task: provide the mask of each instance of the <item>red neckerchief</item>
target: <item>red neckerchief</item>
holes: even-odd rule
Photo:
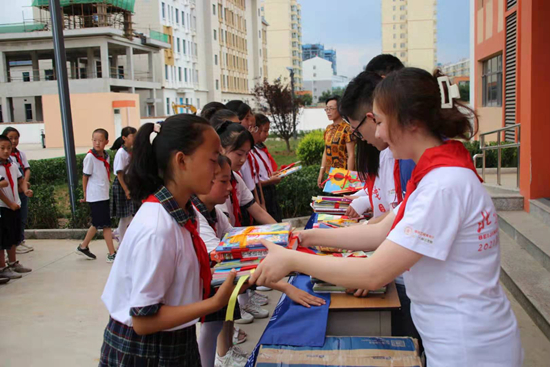
[[[1,164],[5,167],[5,169],[7,178],[11,188],[14,194],[14,199],[16,196],[15,186],[14,183],[13,178],[11,173],[10,168],[12,164],[8,157],[8,160],[4,163]]]
[[[265,161],[259,152],[255,155],[258,157],[259,157],[262,162],[268,173],[268,176],[271,177],[273,173],[273,171],[269,164]],[[259,149],[261,148],[256,148],[255,146],[255,149]]]
[[[235,220],[234,227],[241,227],[242,216],[240,208],[239,203],[236,186],[237,186],[237,181],[232,175],[231,180],[232,189],[231,192],[231,198],[233,209],[233,213]]]
[[[15,151],[11,153],[11,156],[15,157],[21,168],[20,168],[23,172],[25,169],[21,156],[20,152],[16,149],[15,150]]]
[[[392,231],[403,217],[408,199],[415,190],[425,175],[427,175],[431,170],[442,167],[460,167],[469,169],[473,171],[481,182],[484,182],[479,176],[473,164],[472,159],[468,151],[461,142],[454,140],[447,140],[442,145],[432,148],[426,150],[420,159],[413,171],[410,179],[407,184],[405,200],[401,204],[391,229]]]
[[[369,199],[373,213],[374,214],[373,192],[376,176],[372,174],[368,174],[367,177],[365,187],[367,190],[369,197]]]
[[[259,175],[259,167],[258,163],[256,159],[254,159],[252,151],[251,150],[247,156],[247,160],[249,164],[251,171],[252,176],[254,181],[259,181],[258,177]]]
[[[400,167],[398,159],[395,159],[393,175],[394,177],[394,182],[397,199],[397,204],[401,203],[403,200],[403,193],[401,185]]]
[[[200,267],[200,275],[203,285],[203,299],[209,298],[212,279],[212,274],[210,268],[210,262],[205,243],[200,236],[197,230],[197,223],[193,220],[187,220],[184,226],[189,232],[191,236],[194,248]],[[155,195],[150,195],[144,202],[161,203]]]
[[[100,157],[100,156],[96,154],[95,150],[91,149],[90,149],[88,153],[90,153],[97,159],[103,162],[105,167],[107,171],[108,178],[110,181],[110,165],[108,161],[107,161],[105,157]],[[104,150],[104,155],[106,155],[106,154]]]
[[[268,148],[264,145],[263,144],[259,146],[256,147],[264,152],[267,156],[271,163],[272,172],[276,172],[278,170],[278,166],[275,160],[271,154],[269,153]]]

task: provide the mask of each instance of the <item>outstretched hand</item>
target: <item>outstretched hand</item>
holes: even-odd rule
[[[268,250],[268,255],[261,263],[251,277],[249,281],[251,284],[266,285],[277,282],[288,275],[293,270],[292,265],[292,251],[286,249],[269,241],[261,240],[260,243],[264,245]]]

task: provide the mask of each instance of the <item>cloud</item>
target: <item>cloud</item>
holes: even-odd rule
[[[334,46],[337,52],[337,66],[338,74],[347,76],[353,78],[362,71],[366,65],[372,58],[381,53],[381,45],[380,41],[370,40],[366,42],[358,44],[339,44]]]

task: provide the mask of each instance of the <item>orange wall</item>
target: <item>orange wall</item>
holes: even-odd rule
[[[114,121],[114,114],[113,101],[133,101],[136,107],[124,107],[120,108],[122,120],[122,127],[131,126],[140,128],[139,96],[138,94],[122,93],[92,93],[90,94],[71,94],[71,106],[75,144],[78,147],[85,147],[91,145],[91,136],[94,129],[103,128],[108,131],[110,144],[120,135],[120,131],[115,132]],[[44,122],[46,138],[48,147],[56,148],[63,147],[63,136],[59,100],[58,95],[42,95]],[[127,116],[129,113],[129,121]]]

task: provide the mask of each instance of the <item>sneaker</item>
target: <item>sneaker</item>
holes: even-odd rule
[[[20,261],[16,261],[16,262],[9,264],[8,265],[10,269],[17,273],[28,273],[32,271],[32,269],[24,267],[23,265],[18,262]]]
[[[2,285],[8,283],[10,280],[10,278],[0,278],[0,285]]]
[[[33,247],[26,244],[24,240],[21,244],[16,247],[16,253],[19,254],[23,254],[28,253],[32,251],[34,251],[34,249]]]
[[[78,254],[85,257],[90,260],[95,260],[96,258],[96,256],[92,253],[90,251],[88,247],[87,247],[84,249],[82,249],[80,245],[78,245],[76,250],[74,251]]]
[[[250,300],[254,303],[259,306],[264,306],[268,304],[269,302],[269,298],[254,291],[250,291]]]
[[[252,300],[248,300],[250,301],[241,309],[248,313],[252,315],[255,319],[259,319],[266,318],[269,316],[269,311],[261,308],[261,307],[252,302]]]
[[[116,251],[115,253],[111,255],[112,254],[107,254],[106,262],[109,263],[113,263],[115,261],[116,255]]]
[[[243,308],[240,309],[241,317],[240,319],[234,320],[234,323],[239,324],[249,324],[253,322],[254,320],[254,316],[247,312],[243,310]]]
[[[234,345],[237,345],[243,343],[247,340],[247,334],[239,328],[235,327],[234,329],[234,333],[232,339]]]
[[[271,291],[272,289],[268,287],[264,286],[258,286],[257,285],[256,290],[261,291]]]
[[[15,272],[8,266],[7,266],[2,269],[0,269],[0,278],[17,279],[22,278],[22,275]]]
[[[214,366],[217,367],[240,367],[245,366],[247,360],[247,356],[243,351],[236,347],[231,347],[225,356],[221,357],[216,353],[216,358]]]

